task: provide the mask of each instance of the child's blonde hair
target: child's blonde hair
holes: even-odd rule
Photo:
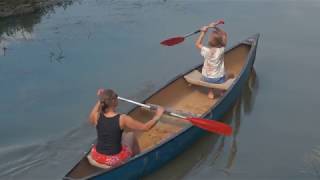
[[[225,46],[226,45],[223,40],[223,37],[220,32],[219,34],[217,31],[213,31],[210,36],[209,38],[208,45],[211,47],[215,47],[220,48]]]

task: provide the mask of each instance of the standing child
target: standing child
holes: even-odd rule
[[[200,34],[195,44],[197,48],[201,50],[201,56],[205,57],[204,58],[204,62],[202,70],[202,80],[206,82],[213,83],[217,84],[224,83],[227,79],[224,66],[224,52],[227,41],[227,33],[221,29],[217,27],[218,24],[222,24],[224,22],[221,20],[211,23],[207,26],[202,27],[201,30]],[[207,47],[202,44],[205,35],[209,28],[214,28],[214,29],[210,35],[209,38]],[[211,99],[215,98],[214,97],[213,89],[210,88],[208,93],[208,97]]]

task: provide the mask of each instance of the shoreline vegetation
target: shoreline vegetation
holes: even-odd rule
[[[4,18],[14,16],[19,16],[36,12],[51,7],[55,5],[62,5],[62,7],[65,3],[69,3],[73,0],[1,0],[0,3],[0,18]]]

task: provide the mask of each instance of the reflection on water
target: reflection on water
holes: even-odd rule
[[[91,145],[95,137],[95,132],[94,128],[90,128],[88,124],[84,123],[79,127],[56,139],[44,142],[40,142],[27,145],[12,146],[10,147],[0,149],[0,179],[59,179],[82,157],[85,152]],[[40,172],[46,172],[41,174]]]
[[[241,103],[245,103],[244,104],[242,107],[244,112],[245,113],[249,114],[251,112],[254,105],[256,95],[258,91],[259,87],[259,82],[258,77],[255,70],[253,70],[247,82],[247,84],[245,87],[244,85],[244,89],[242,93],[241,99]]]
[[[33,37],[32,33],[27,31],[27,30],[22,29],[18,29],[15,31],[10,33],[10,35],[9,35],[5,33],[0,36],[0,41],[1,55],[5,56],[7,52],[7,50],[11,50],[8,47],[11,42],[18,41],[28,41],[33,39]]]
[[[0,18],[0,43],[1,55],[5,56],[7,52],[8,49],[10,53],[10,47],[9,47],[12,42],[32,40],[34,37],[33,33],[34,29],[34,27],[42,21],[42,17],[43,18],[47,16],[50,16],[50,14],[55,13],[55,8],[60,7],[64,8],[65,9],[76,1],[72,1],[68,0],[70,1],[63,1],[54,6],[48,6],[41,8],[38,12],[16,17]],[[15,2],[13,1],[3,1],[5,2],[1,2],[5,4],[7,3],[9,4]],[[31,1],[32,2],[27,1],[23,2],[29,4],[33,2]]]
[[[240,131],[242,113],[248,114],[251,112],[258,89],[258,81],[257,76],[255,70],[253,70],[250,75],[247,81],[245,86],[243,87],[241,95],[230,110],[222,119],[231,119],[231,124],[230,124],[233,128],[233,134],[231,138],[230,137],[221,136],[216,145],[217,149],[216,151],[213,151],[212,159],[208,158],[211,163],[209,163],[209,166],[214,166],[218,159],[227,152],[227,160],[225,166],[222,170],[227,174],[229,174],[234,163],[237,152],[237,137]],[[229,148],[226,144],[231,139],[231,143]]]
[[[255,97],[257,93],[258,89],[258,81],[256,72],[253,70],[250,75],[249,78],[246,83],[242,90],[241,96],[236,102],[229,112],[224,116],[224,119],[232,119],[231,124],[233,127],[233,133],[230,147],[228,151],[229,151],[228,159],[224,169],[223,169],[226,174],[229,174],[234,163],[237,152],[237,137],[240,130],[242,112],[249,114],[252,110],[252,108],[254,104]],[[230,137],[226,137],[222,136],[220,141],[221,142],[217,144],[218,148],[218,149],[214,156],[214,161],[212,161],[211,166],[213,166],[216,161],[222,153],[220,153],[224,150],[225,144],[225,139]]]
[[[62,61],[65,57],[62,49],[60,43],[58,43],[57,46],[57,51],[55,52],[56,51],[51,51],[49,57],[50,58],[50,62],[56,62],[60,63],[64,62]]]
[[[319,179],[320,179],[320,146],[316,146],[318,147],[313,148],[311,153],[307,155],[306,154],[305,160],[305,164],[307,167],[308,171],[312,171],[310,173],[312,174]]]
[[[3,56],[7,55],[6,54],[7,47],[5,46],[1,46],[1,44],[0,42],[1,54]]]
[[[64,7],[65,7],[74,1],[75,0],[13,0],[3,0],[1,1],[0,2],[0,18],[11,17],[16,17],[34,13],[37,12],[43,12],[52,11],[52,9],[54,5],[58,5]]]

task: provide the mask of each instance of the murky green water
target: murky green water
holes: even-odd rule
[[[242,98],[231,113],[232,124],[237,130],[235,137],[225,138],[207,135],[166,167],[146,178],[159,179],[253,179],[319,179],[320,164],[319,153],[320,140],[319,121],[317,110],[319,105],[317,73],[320,67],[318,51],[320,47],[320,40],[318,34],[320,27],[318,23],[320,2],[314,1],[231,1],[131,0],[81,0],[64,7],[58,7],[48,12],[38,13],[22,17],[0,20],[0,82],[1,86],[0,101],[0,179],[60,179],[87,149],[95,134],[94,130],[86,122],[87,115],[95,100],[95,90],[100,87],[113,87],[120,95],[138,100],[146,97],[175,76],[201,61],[197,51],[194,47],[194,37],[189,39],[181,45],[169,48],[161,47],[159,42],[169,36],[184,34],[196,30],[199,26],[218,18],[224,18],[226,23],[224,26],[230,37],[230,45],[257,32],[261,32],[261,37],[255,65],[256,73],[252,86],[245,88]],[[122,104],[121,111],[127,110],[130,105]]]

